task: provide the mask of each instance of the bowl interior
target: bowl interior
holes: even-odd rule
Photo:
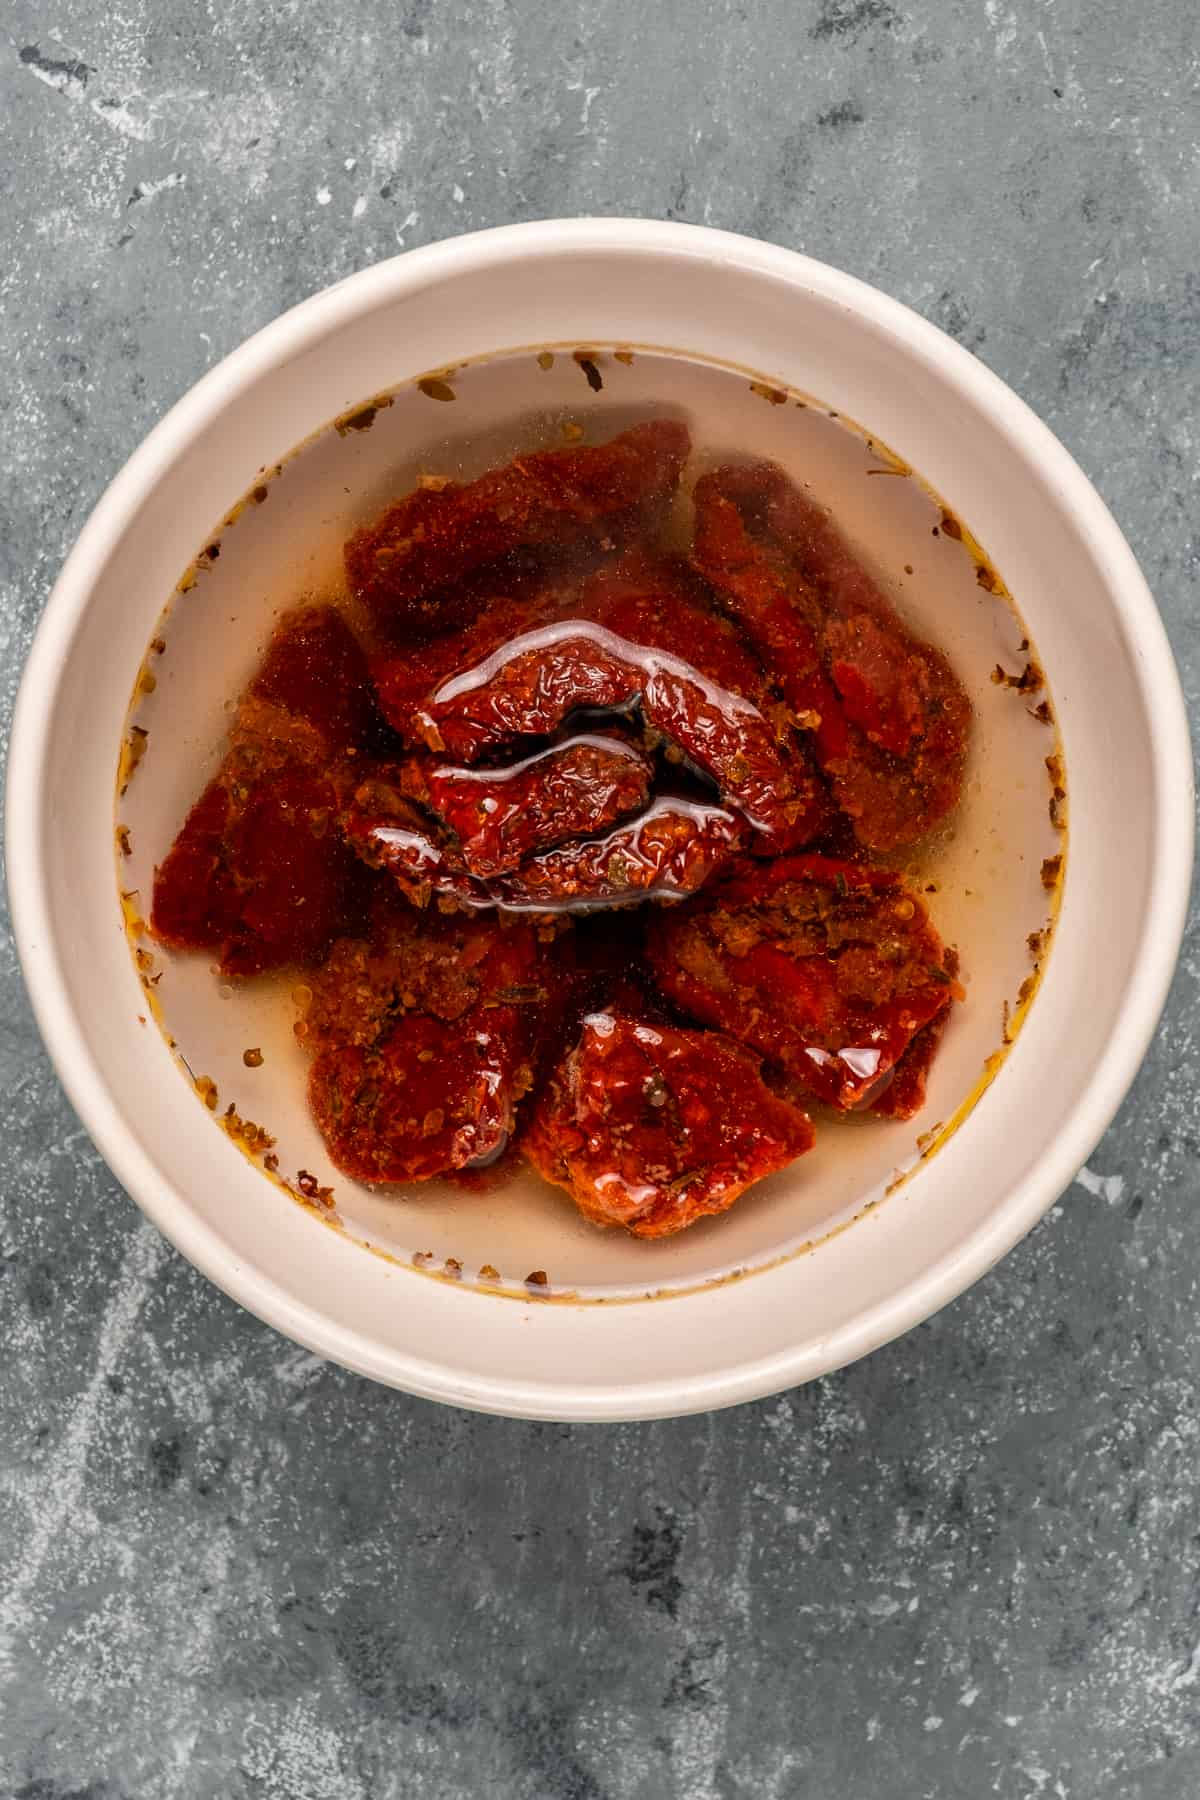
[[[444,1400],[543,1417],[631,1417],[720,1405],[814,1375],[872,1347],[948,1300],[1016,1241],[1070,1178],[1110,1118],[1149,1039],[1177,950],[1190,869],[1191,765],[1178,686],[1152,602],[1114,525],[1072,462],[1013,396],[940,333],[848,278],[783,252],[706,232],[611,221],[514,229],[417,253],[363,274],[294,311],[212,373],[161,426],[110,489],[63,572],[27,672],[14,729],[10,791],[10,872],[19,947],[41,1024],[72,1098],[110,1164],[151,1216],[211,1276],[286,1332],[357,1369]],[[489,355],[499,343],[664,344],[756,369],[868,424],[968,522],[1011,588],[1052,682],[1071,783],[1071,860],[1057,937],[1039,996],[1008,1060],[961,1130],[890,1199],[812,1253],[672,1301],[590,1306],[501,1301],[368,1255],[271,1186],[211,1124],[152,1022],[113,905],[112,771],[132,682],[165,597],[232,500],[331,417],[426,370]],[[172,730],[197,758],[164,759],[159,822],[169,828],[204,775],[214,694],[247,667],[262,633],[246,621],[279,596],[251,593],[255,537],[285,505],[283,484],[256,516],[238,525],[247,586],[218,633],[231,663],[196,695],[180,676]],[[348,501],[357,506],[406,456],[398,407],[349,448],[366,460]],[[784,1239],[787,1183],[746,1211],[749,1257]],[[301,530],[303,476],[296,482],[296,581],[319,579]],[[959,1088],[959,1052],[976,1067],[983,1037],[967,1053],[965,1023],[938,1074]],[[693,1254],[723,1268],[735,1253],[725,1223]],[[862,1199],[849,1194],[811,1213],[819,1228]],[[129,794],[153,792],[153,753]],[[605,1276],[614,1299],[632,1279],[620,1268]],[[316,517],[326,545],[336,514]],[[242,1081],[229,1095],[254,1111]],[[151,854],[153,822],[134,851]]]
[[[817,1149],[746,1196],[729,1214],[652,1245],[587,1225],[562,1195],[527,1169],[472,1192],[440,1181],[380,1193],[348,1180],[333,1167],[303,1099],[308,1062],[294,1034],[296,975],[242,984],[221,983],[208,957],[170,954],[139,944],[143,982],[187,1069],[218,1088],[217,1116],[230,1104],[272,1133],[281,1174],[332,1189],[340,1224],[361,1242],[408,1262],[519,1290],[533,1268],[548,1274],[550,1292],[608,1299],[683,1288],[759,1267],[827,1234],[876,1202],[979,1086],[1033,966],[1026,939],[1046,926],[1048,899],[1039,870],[1064,844],[1049,819],[1047,762],[1057,735],[1033,709],[1047,698],[995,683],[993,671],[1026,666],[1025,628],[1011,603],[979,584],[977,562],[963,541],[946,532],[943,505],[878,443],[812,398],[781,401],[748,373],[638,349],[630,363],[592,345],[603,386],[595,392],[568,351],[546,366],[528,349],[455,370],[450,404],[408,383],[364,430],[329,425],[255,488],[261,499],[233,509],[234,524],[216,526],[157,629],[153,691],[132,709],[146,749],[117,811],[128,854],[117,857],[120,885],[141,898],[222,742],[230,701],[255,665],[278,612],[306,598],[344,599],[341,546],[351,531],[425,474],[469,478],[494,462],[582,431],[594,442],[659,409],[687,418],[697,450],[694,466],[748,451],[778,460],[833,510],[914,626],[948,651],[971,695],[977,720],[964,802],[950,831],[900,863],[924,889],[935,921],[962,953],[968,994],[947,1035],[923,1113],[905,1124],[865,1115],[851,1120],[818,1119]],[[260,1067],[247,1069],[242,1052],[252,1045],[264,1053]],[[689,506],[682,496],[677,524],[686,543]]]

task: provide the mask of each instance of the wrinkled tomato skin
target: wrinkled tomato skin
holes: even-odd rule
[[[686,1014],[756,1049],[825,1103],[842,1110],[871,1103],[903,1058],[913,1040],[961,994],[954,979],[956,960],[940,941],[921,902],[894,873],[818,856],[798,856],[751,868],[651,923],[648,932],[649,959],[661,991]],[[907,1116],[921,1094],[902,1083],[889,1109],[894,1116]]]
[[[521,1147],[543,1177],[566,1190],[593,1224],[622,1227],[637,1237],[661,1239],[729,1208],[746,1188],[809,1150],[814,1140],[811,1122],[801,1107],[771,1091],[762,1080],[759,1059],[718,1033],[692,1030],[607,1009],[584,1017],[577,1040],[550,1079]]]
[[[865,847],[883,852],[921,839],[955,808],[961,792],[973,708],[944,655],[912,635],[823,511],[772,464],[754,463],[715,469],[696,484],[694,561],[770,667],[799,724],[808,730],[836,801]]]
[[[612,735],[584,734],[503,767],[475,769],[424,759],[411,759],[400,776],[404,792],[430,810],[452,834],[468,873],[481,879],[511,873],[529,856],[597,832],[646,806],[653,774],[653,763],[637,746]]]
[[[239,705],[223,765],[194,806],[155,876],[150,926],[160,941],[174,948],[216,950],[223,974],[244,975],[319,960],[360,903],[365,871],[343,841],[336,824],[345,784],[357,745],[374,743],[383,729],[372,694],[366,659],[341,617],[329,607],[306,607],[284,617]]]
[[[661,419],[636,426],[606,444],[553,450],[521,457],[465,486],[453,482],[418,489],[349,540],[344,554],[350,587],[381,623],[394,629],[402,624],[436,625],[446,596],[454,606],[453,584],[482,566],[500,563],[522,550],[603,543],[623,522],[643,509],[665,500],[677,485],[691,442],[685,424]]]
[[[694,577],[676,560],[637,555],[609,564],[562,594],[544,594],[532,609],[515,608],[500,621],[490,616],[454,639],[439,641],[417,672],[393,659],[379,669],[380,693],[391,723],[411,740],[470,765],[528,739],[555,733],[577,712],[622,714],[632,708],[716,784],[726,804],[739,808],[770,851],[805,843],[829,820],[826,788],[772,697],[762,669],[741,646],[731,625],[707,608]],[[433,677],[424,700],[415,699],[420,678]]]
[[[661,796],[631,823],[617,826],[601,837],[578,841],[527,859],[515,871],[489,884],[489,892],[500,906],[522,910],[568,911],[634,904],[647,900],[672,901],[696,891],[743,845],[747,834],[741,820],[725,808]]]
[[[527,923],[426,915],[380,906],[371,939],[340,941],[313,980],[314,995],[303,1036],[315,1057],[309,1080],[309,1102],[336,1166],[347,1176],[373,1185],[418,1181],[489,1163],[502,1153],[515,1127],[518,1107],[534,1083],[537,1061],[568,1001],[570,957],[552,955],[553,940]]]

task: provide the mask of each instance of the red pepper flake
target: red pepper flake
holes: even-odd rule
[[[526,1286],[544,1287],[548,1286],[548,1274],[543,1270],[538,1269],[531,1272],[525,1277]]]
[[[257,1068],[262,1066],[264,1059],[261,1049],[257,1047],[244,1049],[242,1061],[247,1068]]]

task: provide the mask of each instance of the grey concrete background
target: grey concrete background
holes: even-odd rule
[[[903,1341],[819,1385],[729,1414],[649,1427],[571,1429],[468,1418],[377,1389],[301,1353],[238,1311],[162,1245],[106,1173],[64,1101],[30,1022],[9,938],[0,937],[0,1409],[0,1793],[18,1800],[438,1800],[485,1794],[507,1800],[1158,1799],[1200,1792],[1200,1619],[1197,936],[1191,935],[1166,1020],[1135,1090],[1083,1177],[1030,1239],[975,1290]],[[1200,12],[1187,0],[871,0],[345,0],[334,9],[277,0],[9,0],[0,10],[0,692],[6,712],[52,576],[95,498],[150,425],[201,372],[284,306],[397,248],[509,219],[588,211],[679,217],[766,235],[854,270],[941,323],[1016,387],[1065,439],[1108,497],[1158,592],[1193,705],[1200,703],[1196,573]]]

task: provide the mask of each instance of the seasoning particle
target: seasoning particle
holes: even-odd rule
[[[595,358],[594,353],[586,351],[575,351],[573,359],[584,374],[590,388],[594,393],[603,390],[603,380]]]
[[[123,796],[127,790],[129,783],[145,754],[148,746],[148,730],[135,725],[130,728],[129,734],[122,747],[118,776],[119,792]]]

